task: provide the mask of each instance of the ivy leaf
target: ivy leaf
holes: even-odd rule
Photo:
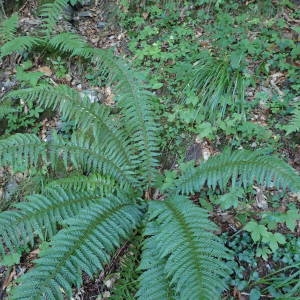
[[[250,221],[245,225],[244,230],[245,230],[251,233],[250,234],[254,242],[257,242],[261,240],[261,238],[267,239],[269,235],[269,233],[264,225],[261,225],[259,224],[255,221]]]
[[[5,255],[3,258],[3,259],[0,263],[0,265],[7,266],[7,267],[12,266],[19,263],[20,262],[21,254],[21,253],[16,252],[18,253],[13,253],[9,255]]]
[[[249,300],[259,300],[261,296],[261,294],[259,290],[257,289],[252,289],[249,295]]]

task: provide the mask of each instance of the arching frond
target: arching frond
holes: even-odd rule
[[[0,166],[10,166],[14,169],[27,169],[32,166],[37,166],[40,159],[46,161],[46,144],[40,140],[37,136],[29,134],[16,134],[4,139],[0,140]]]
[[[117,183],[113,179],[104,176],[100,174],[92,174],[87,176],[81,175],[75,175],[57,179],[52,181],[46,185],[46,189],[56,187],[61,187],[64,189],[72,191],[82,191],[95,192],[99,193],[103,197],[109,194],[114,192],[117,188]]]
[[[74,33],[68,32],[64,32],[59,34],[58,34],[53,37],[49,40],[49,45],[61,52],[66,52],[70,54],[72,55],[70,56],[79,56],[84,58],[88,58],[92,57],[94,53],[94,49],[89,46],[83,39],[82,37]]]
[[[177,191],[184,193],[191,193],[200,190],[205,184],[213,188],[217,186],[224,190],[231,179],[231,186],[247,186],[255,182],[255,181],[269,187],[289,188],[293,190],[300,190],[300,178],[296,171],[286,163],[280,159],[267,153],[266,151],[255,151],[239,150],[232,152],[225,152],[219,155],[215,156],[204,162],[198,167],[192,167],[185,170],[175,183]]]
[[[27,196],[27,201],[15,204],[16,210],[7,211],[0,214],[0,237],[2,244],[12,251],[17,249],[21,245],[29,243],[33,246],[34,238],[38,233],[41,238],[51,238],[57,231],[57,223],[65,219],[76,215],[81,212],[82,209],[95,202],[99,202],[102,196],[100,192],[93,191],[93,193],[83,192],[73,192],[57,187],[53,189],[47,189],[47,193],[43,195],[36,194],[36,195]]]
[[[123,123],[135,147],[138,154],[138,161],[140,161],[141,171],[144,183],[148,185],[154,180],[155,168],[158,164],[157,158],[158,154],[158,127],[153,110],[154,99],[152,94],[147,89],[147,87],[144,82],[144,74],[130,70],[126,64],[119,59],[115,58],[107,52],[100,50],[95,51],[95,60],[98,64],[99,69],[104,67],[110,73],[110,80],[118,96],[118,104],[122,109]]]
[[[18,52],[27,51],[34,47],[35,46],[42,43],[42,40],[39,38],[28,36],[19,36],[7,42],[3,45],[1,46],[0,51],[0,58],[2,58],[13,53]]]
[[[76,91],[64,85],[60,85],[56,87],[48,85],[45,85],[33,88],[21,89],[11,92],[6,95],[6,99],[16,98],[20,98],[24,101],[33,101],[40,104],[44,108],[58,109],[61,113],[63,118],[74,121],[74,126],[80,128],[82,133],[89,131],[94,133],[95,140],[97,140],[101,146],[114,151],[114,154],[125,160],[127,165],[133,164],[137,158],[133,151],[134,151],[133,147],[130,142],[130,140],[124,131],[114,125],[111,120],[110,110],[107,106],[96,103],[92,103],[87,99],[83,97]],[[135,163],[137,166],[138,162]]]
[[[40,16],[43,22],[43,29],[45,34],[48,34],[52,33],[58,21],[61,17],[63,14],[64,9],[68,6],[68,0],[54,0],[53,2],[45,3],[45,4],[41,6],[40,12]]]
[[[18,16],[17,14],[13,14],[8,18],[0,22],[0,44],[7,42],[11,40],[15,37],[16,29],[17,31],[18,21]]]
[[[55,236],[50,248],[41,253],[41,258],[36,261],[36,265],[34,269],[23,276],[21,283],[15,290],[11,299],[45,299],[54,300],[63,299],[63,294],[67,294],[71,298],[73,284],[79,284],[81,281],[81,274],[83,271],[91,277],[97,270],[102,270],[104,265],[109,261],[109,257],[116,248],[120,246],[122,240],[128,238],[133,229],[140,223],[142,212],[140,208],[129,199],[112,197],[108,199],[102,199],[100,203],[91,204],[88,209],[82,210],[80,214],[76,217],[70,219],[65,223],[69,226],[62,230]]]
[[[298,132],[300,129],[300,104],[296,105],[293,111],[293,115],[292,118],[287,125],[284,126],[284,128],[286,131],[286,133],[287,135],[294,132]]]
[[[173,287],[179,299],[183,300],[196,299],[218,299],[221,292],[226,288],[225,279],[229,274],[229,270],[224,260],[231,259],[231,257],[219,238],[211,232],[217,228],[208,218],[207,212],[194,204],[186,198],[181,196],[176,196],[161,202],[155,201],[150,203],[149,211],[151,227],[153,223],[156,230],[144,233],[152,239],[146,243],[151,243],[151,251],[156,252],[162,263],[165,259],[164,270],[165,277],[170,280],[170,286]],[[142,283],[147,281],[146,276],[152,276],[152,267],[155,267],[155,263],[148,263],[144,268],[146,271],[142,278]],[[165,299],[164,296],[167,290],[163,289],[160,296],[158,290],[146,299]],[[147,254],[143,259],[147,259]],[[151,289],[151,293],[155,288]]]
[[[175,299],[174,292],[170,286],[170,279],[168,279],[164,270],[166,262],[166,258],[161,258],[157,249],[157,245],[155,242],[155,238],[149,236],[144,243],[142,258],[139,269],[143,270],[143,273],[139,276],[140,287],[136,295],[138,299],[143,300],[160,300],[162,299],[167,300],[171,300]],[[145,235],[150,235],[157,234],[157,228],[154,232],[153,230],[149,231],[153,224],[149,224]]]
[[[16,111],[16,108],[15,108],[8,104],[0,103],[0,119],[4,118],[7,115]]]
[[[94,141],[90,138],[86,138],[81,135],[73,134],[70,140],[65,140],[59,136],[53,135],[51,140],[47,145],[49,154],[49,158],[52,166],[60,159],[62,160],[66,167],[71,163],[77,171],[78,169],[88,173],[99,173],[114,179],[124,187],[127,186],[136,186],[137,183],[135,178],[133,177],[134,171],[131,166],[125,163],[122,157],[118,156],[114,149],[108,148]]]

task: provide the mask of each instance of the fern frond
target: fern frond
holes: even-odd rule
[[[0,140],[0,166],[10,166],[14,169],[27,169],[31,167],[37,166],[40,159],[46,162],[46,144],[34,135],[28,134],[16,134],[5,139]]]
[[[111,121],[110,110],[107,106],[96,103],[91,103],[88,99],[84,98],[75,90],[63,85],[55,87],[48,85],[44,85],[33,88],[21,89],[8,93],[5,98],[7,99],[16,98],[21,98],[24,102],[29,101],[38,103],[45,108],[58,109],[62,115],[63,118],[74,121],[74,126],[79,128],[84,133],[88,131],[93,132],[95,138],[101,146],[114,151],[114,155],[118,155],[120,160],[124,159],[127,165],[137,164],[140,162],[134,162],[137,158],[133,151],[133,147],[130,143],[130,140],[123,130],[114,126]]]
[[[156,173],[155,168],[158,164],[157,158],[158,154],[158,133],[159,129],[158,124],[155,120],[155,115],[153,111],[154,97],[147,89],[147,87],[144,82],[145,78],[144,74],[130,70],[126,64],[119,59],[115,58],[109,53],[99,49],[100,50],[95,51],[95,59],[98,65],[98,68],[104,68],[110,72],[110,80],[118,97],[118,104],[122,109],[123,123],[130,137],[131,141],[134,145],[137,153],[138,161],[140,161],[141,171],[144,184],[149,185],[154,179]]]
[[[226,152],[211,158],[196,168],[192,167],[185,170],[175,183],[177,191],[184,193],[191,193],[200,190],[205,184],[212,188],[219,186],[223,191],[231,179],[231,186],[247,186],[255,182],[258,182],[269,187],[288,188],[292,190],[300,190],[300,178],[296,171],[286,163],[277,157],[270,155],[264,151],[255,151],[239,150],[231,153],[230,152]]]
[[[64,32],[59,34],[58,34],[53,37],[49,40],[49,45],[61,52],[66,52],[70,54],[72,55],[70,56],[79,56],[85,58],[90,58],[94,54],[94,50],[82,39],[82,37],[74,33],[68,32]]]
[[[136,295],[138,299],[142,300],[146,299],[149,300],[171,300],[176,299],[173,291],[170,286],[170,281],[167,277],[165,273],[164,269],[166,262],[166,258],[161,258],[157,250],[157,246],[153,237],[148,237],[144,242],[142,258],[140,264],[139,269],[144,271],[139,278],[140,286],[138,291]],[[153,224],[148,224],[147,229],[147,235],[150,235],[149,229]],[[151,231],[151,235],[159,233],[155,230],[156,231]]]
[[[18,16],[17,14],[13,14],[7,19],[6,19],[0,23],[0,44],[7,42],[13,39],[17,30],[18,24]]]
[[[286,135],[288,135],[294,132],[298,132],[300,129],[300,104],[296,105],[293,111],[293,116],[292,118],[287,125],[283,126],[283,127],[286,131]]]
[[[11,299],[63,299],[63,292],[71,298],[72,290],[72,284],[79,284],[81,281],[81,272],[83,271],[91,276],[97,271],[102,270],[104,265],[109,261],[109,257],[116,248],[120,246],[122,240],[128,238],[133,229],[137,227],[140,222],[142,214],[141,209],[130,200],[123,198],[112,197],[108,199],[102,199],[101,202],[90,205],[88,209],[82,210],[79,215],[66,221],[68,227],[60,231],[54,238],[50,248],[41,252],[41,258],[37,259],[35,268],[23,276],[20,284],[15,290]]]
[[[46,185],[46,189],[56,187],[61,187],[66,190],[75,191],[86,191],[90,192],[97,191],[103,197],[111,193],[111,194],[115,191],[117,187],[117,183],[112,179],[108,177],[105,177],[100,174],[92,174],[88,176],[80,175],[69,176],[64,178],[60,178],[52,181]]]
[[[8,104],[0,103],[0,119],[4,118],[7,115],[13,113],[17,111],[17,109]]]
[[[67,168],[70,162],[76,170],[82,170],[87,173],[99,173],[114,179],[122,185],[122,187],[131,186],[137,186],[137,180],[133,177],[134,173],[132,166],[125,164],[124,160],[115,153],[113,149],[108,148],[94,141],[90,138],[83,137],[85,136],[73,134],[69,142],[58,136],[54,135],[48,145],[50,160],[53,166],[60,158]]]
[[[2,58],[13,53],[18,52],[28,51],[32,48],[37,45],[42,44],[42,40],[39,38],[28,36],[19,36],[7,42],[3,45],[1,46],[0,51],[0,58]]]
[[[39,194],[27,196],[28,201],[19,203],[14,205],[17,210],[8,211],[0,213],[0,235],[2,244],[7,246],[6,247],[11,251],[17,250],[19,246],[30,243],[32,246],[34,242],[34,237],[38,234],[42,239],[51,238],[57,231],[57,223],[63,220],[74,216],[81,212],[82,209],[95,202],[99,202],[102,196],[101,192],[93,191],[93,193],[83,192],[82,191],[74,192],[57,187],[50,189],[48,187],[46,195],[39,195]]]
[[[48,35],[53,32],[54,29],[58,21],[61,17],[64,11],[68,5],[69,0],[54,0],[53,2],[49,3],[45,3],[45,4],[41,6],[40,15],[41,18],[43,23],[42,25],[44,33],[44,34]]]
[[[162,202],[154,201],[150,203],[149,210],[149,221],[153,223],[157,230],[150,229],[149,234],[146,230],[145,235],[150,235],[152,251],[157,253],[160,259],[165,259],[164,272],[166,278],[170,280],[170,284],[174,289],[181,300],[198,299],[217,299],[222,291],[226,288],[225,279],[229,274],[229,270],[224,260],[231,259],[231,257],[219,238],[214,235],[212,231],[216,230],[216,226],[209,220],[207,212],[194,204],[186,198],[181,196],[174,196]],[[146,299],[166,299],[155,294]],[[155,264],[148,264],[146,270],[150,270]],[[166,292],[163,289],[161,296]],[[149,272],[150,277],[153,272]]]

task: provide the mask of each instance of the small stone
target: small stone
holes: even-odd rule
[[[77,16],[78,18],[93,17],[93,14],[89,11],[80,11],[82,12],[78,12]]]
[[[83,6],[90,6],[94,5],[94,1],[92,0],[82,0],[81,2]]]
[[[80,93],[80,95],[83,97],[87,97],[90,101],[92,103],[98,102],[100,100],[98,96],[98,93],[94,90],[85,90]]]
[[[71,82],[72,80],[72,76],[70,74],[66,74],[65,77],[66,81]]]
[[[78,84],[77,87],[80,91],[82,88],[82,84]]]
[[[113,280],[109,280],[111,279],[104,281],[104,285],[108,288],[110,289],[111,288],[113,284]]]
[[[104,29],[105,28],[107,23],[105,22],[98,22],[96,26],[96,27],[100,29]]]
[[[103,294],[103,298],[106,299],[110,297],[111,295],[109,291],[105,291]]]
[[[91,39],[91,41],[93,44],[97,44],[99,42],[100,38],[98,37]]]

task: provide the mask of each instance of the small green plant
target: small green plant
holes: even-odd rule
[[[255,243],[260,243],[267,244],[268,246],[273,252],[278,249],[280,243],[281,244],[285,244],[286,242],[285,237],[280,233],[279,232],[273,233],[267,230],[266,226],[258,223],[257,222],[252,220],[245,225],[244,230],[248,231],[250,233],[252,238]],[[270,252],[265,250],[264,248],[258,248],[259,251],[257,251],[257,256],[262,256],[266,261],[267,257],[267,256]]]
[[[235,254],[235,261],[230,263],[234,271],[231,276],[229,284],[241,291],[249,291],[251,293],[262,295],[268,294],[274,297],[283,298],[299,296],[300,291],[299,286],[300,271],[299,266],[299,244],[300,240],[292,235],[287,235],[286,244],[278,248],[272,253],[267,247],[259,248],[263,251],[268,251],[267,255],[271,258],[273,263],[270,263],[270,260],[261,260],[257,255],[257,248],[253,247],[253,240],[248,232],[237,232],[231,236],[224,234],[224,239],[227,245]]]

